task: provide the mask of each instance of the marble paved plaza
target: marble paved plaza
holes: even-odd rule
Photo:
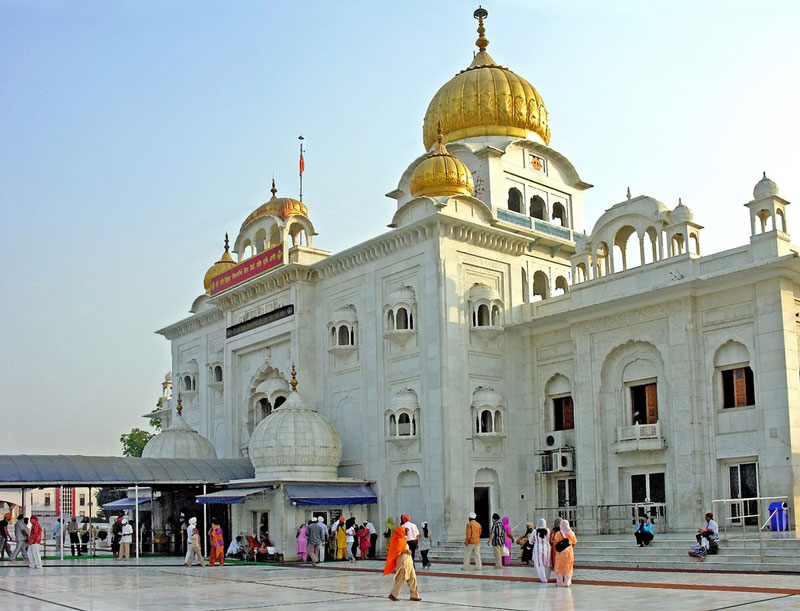
[[[796,575],[777,575],[577,569],[572,589],[563,589],[533,581],[533,570],[527,567],[485,568],[481,573],[461,571],[458,565],[440,564],[427,571],[417,571],[422,602],[390,602],[386,597],[391,586],[391,578],[382,576],[382,562],[359,562],[355,566],[342,563],[326,564],[322,569],[293,565],[234,565],[186,568],[172,558],[149,558],[122,563],[111,560],[55,561],[41,570],[31,571],[21,564],[0,563],[0,609],[31,610],[200,609],[204,610],[311,609],[339,610],[410,609],[453,610],[480,609],[517,610],[544,609],[620,610],[624,609],[673,610],[745,609],[750,610],[800,609],[800,578]],[[401,595],[406,600],[409,594],[404,590]]]

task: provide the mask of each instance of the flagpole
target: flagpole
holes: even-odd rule
[[[299,170],[300,186],[299,199],[301,203],[303,199],[302,191],[303,181],[304,160],[303,157],[303,142],[304,138],[301,134],[298,139],[300,140],[300,161]]]

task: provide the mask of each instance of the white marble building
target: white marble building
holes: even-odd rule
[[[274,196],[247,217],[233,243],[206,275],[206,294],[194,300],[190,316],[158,331],[171,342],[175,399],[180,392],[186,421],[209,439],[220,459],[260,453],[253,433],[288,399],[291,364],[296,363],[301,397],[334,425],[341,444],[338,477],[371,483],[379,502],[367,510],[376,525],[403,512],[430,523],[439,540],[461,540],[466,514],[474,508],[484,520],[494,510],[517,521],[538,517],[536,508],[572,507],[584,530],[614,530],[613,511],[627,511],[631,503],[655,503],[663,525],[671,529],[692,529],[717,498],[785,496],[793,506],[800,493],[800,406],[798,364],[800,295],[798,251],[786,232],[787,202],[768,178],[758,181],[751,200],[743,193],[742,224],[750,220],[751,242],[723,253],[701,254],[701,228],[685,204],[670,208],[651,196],[630,196],[609,208],[589,229],[584,222],[582,192],[590,187],[564,155],[551,148],[547,109],[533,86],[488,56],[482,22],[475,61],[438,90],[424,118],[424,145],[429,152],[412,161],[389,196],[397,203],[387,232],[335,255],[312,247],[314,203]],[[741,511],[747,504],[714,510]],[[298,472],[282,479],[304,480]],[[258,481],[281,479],[278,472]]]

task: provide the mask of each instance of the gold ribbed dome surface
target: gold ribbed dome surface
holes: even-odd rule
[[[204,287],[206,294],[211,294],[211,286],[213,278],[223,273],[236,265],[236,263],[229,253],[228,236],[226,232],[225,239],[225,247],[224,252],[219,261],[210,267],[206,273],[204,279]]]
[[[415,168],[410,178],[410,189],[412,197],[432,196],[471,195],[475,189],[471,173],[467,166],[456,157],[450,154],[443,143],[443,134],[439,127],[436,142],[430,152]]]
[[[488,43],[484,36],[483,19],[487,14],[479,16],[476,10],[476,16],[479,20],[479,37],[476,43],[480,50],[468,68],[458,74],[442,86],[430,102],[423,122],[423,140],[426,151],[436,140],[436,131],[439,120],[446,136],[445,144],[471,137],[488,136],[506,136],[518,138],[527,138],[536,133],[546,145],[550,140],[550,129],[548,112],[540,95],[528,81],[506,68],[498,65],[485,50]]]
[[[242,224],[240,231],[244,229],[247,225],[256,219],[267,215],[279,216],[284,220],[294,214],[309,217],[308,208],[300,201],[290,198],[276,198],[277,190],[273,179],[271,190],[273,196],[269,201],[261,205],[248,216]]]

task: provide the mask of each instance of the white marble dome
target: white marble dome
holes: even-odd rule
[[[672,212],[670,216],[672,223],[678,223],[689,222],[693,221],[693,213],[689,207],[683,204],[679,198],[679,203]]]
[[[779,195],[779,189],[776,183],[770,179],[766,177],[765,171],[761,180],[755,185],[753,193],[754,200],[756,200]]]
[[[502,395],[491,388],[487,387],[478,387],[473,394],[473,407],[493,406],[491,407],[499,406],[502,402]]]
[[[291,392],[287,401],[260,422],[252,433],[248,446],[250,460],[254,466],[256,479],[335,479],[342,452],[340,437],[332,423],[315,410],[307,406],[297,391]]]
[[[184,458],[217,459],[217,452],[209,440],[194,429],[184,420],[179,409],[168,427],[150,439],[144,448],[142,454],[142,458]]]

